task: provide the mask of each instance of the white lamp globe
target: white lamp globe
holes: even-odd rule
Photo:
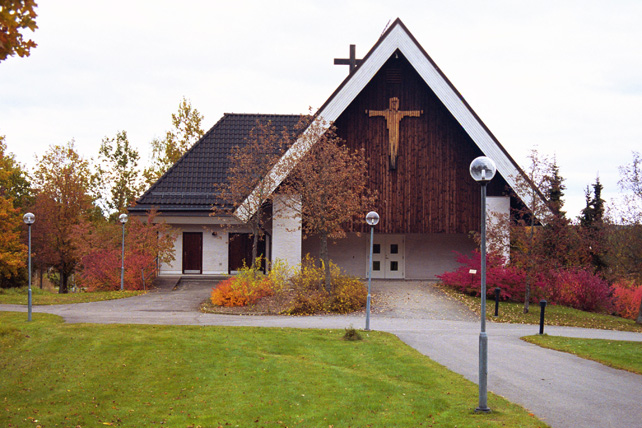
[[[373,226],[377,224],[378,224],[380,218],[377,212],[371,211],[366,216],[366,221],[368,225]]]
[[[34,223],[35,221],[35,216],[33,213],[27,212],[23,217],[23,219],[24,223],[30,225]]]
[[[472,178],[476,181],[481,182],[489,182],[493,178],[496,173],[496,166],[493,160],[484,156],[475,158],[470,165],[470,174]]]

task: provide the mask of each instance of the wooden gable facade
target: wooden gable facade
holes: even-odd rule
[[[479,217],[480,208],[479,185],[470,177],[469,166],[473,158],[484,155],[478,147],[401,53],[396,51],[354,100],[336,120],[337,133],[353,149],[364,149],[368,160],[370,185],[379,195],[376,209],[382,220],[377,227],[377,233],[397,234],[402,233],[434,233],[465,234],[480,228]],[[365,111],[387,109],[392,98],[399,99],[399,111],[416,111],[422,113],[417,117],[405,117],[399,121],[396,168],[391,168],[389,132],[385,117],[371,117]],[[506,181],[500,176],[489,184],[489,196],[502,196],[508,187]]]

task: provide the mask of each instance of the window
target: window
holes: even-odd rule
[[[396,261],[391,261],[390,264],[390,271],[398,271],[398,262]]]
[[[391,244],[390,247],[390,254],[398,254],[399,251],[398,244]]]
[[[381,251],[380,244],[373,244],[373,254],[380,254]]]
[[[373,261],[373,271],[380,271],[380,261]]]

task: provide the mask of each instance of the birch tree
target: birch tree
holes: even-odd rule
[[[152,165],[144,171],[144,176],[147,184],[150,185],[157,181],[164,173],[180,159],[182,155],[194,145],[204,134],[201,124],[203,117],[197,109],[193,108],[190,101],[183,97],[179,105],[178,112],[172,115],[172,129],[167,131],[164,138],[156,138],[151,142],[152,150]]]

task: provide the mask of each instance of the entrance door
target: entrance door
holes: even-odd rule
[[[251,264],[252,255],[253,235],[248,233],[229,233],[229,239],[228,270],[230,274],[238,272],[244,265],[249,267]],[[265,262],[266,246],[265,239],[260,239],[258,243],[257,256],[263,256],[261,262],[262,262],[261,269],[265,273]]]
[[[401,279],[405,278],[405,256],[404,258],[405,242],[404,235],[375,235],[373,249],[373,265],[372,278],[387,279]],[[369,256],[369,247],[367,248],[368,254],[367,259]]]
[[[202,232],[183,232],[183,274],[202,274]]]

